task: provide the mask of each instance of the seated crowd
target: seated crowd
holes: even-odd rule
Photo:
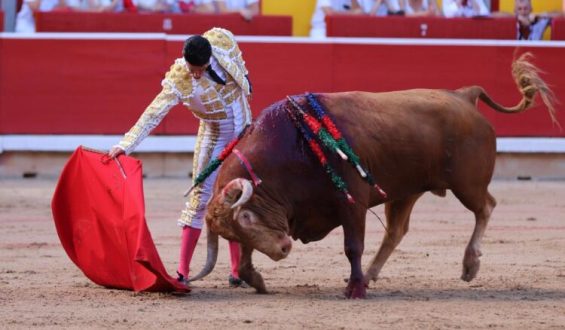
[[[35,26],[33,12],[38,11],[70,11],[93,12],[121,12],[125,11],[134,12],[215,14],[238,13],[246,20],[250,21],[256,15],[260,14],[260,0],[17,0],[21,5],[16,18],[15,32],[35,32]],[[322,38],[326,36],[326,27],[325,16],[335,14],[382,16],[430,16],[451,18],[456,17],[480,17],[491,16],[496,17],[513,16],[509,13],[491,12],[490,7],[491,0],[441,0],[441,7],[436,0],[317,0],[311,22],[310,36],[314,38]],[[515,0],[514,15],[517,20],[517,39],[524,40],[541,40],[553,17],[564,13],[554,14],[550,13],[534,14],[531,0]]]
[[[254,16],[259,14],[259,0],[23,0],[21,7],[17,14],[15,32],[35,32],[35,26],[33,12],[38,11],[70,11],[93,12],[121,12],[125,11],[136,12],[177,13],[225,14],[230,13],[238,13],[246,20],[251,20]]]
[[[483,17],[487,16],[500,17],[509,16],[513,14],[498,12],[490,12],[490,0],[441,0],[441,9],[437,0],[317,0],[316,7],[311,20],[310,36],[314,38],[322,38],[326,36],[326,26],[325,19],[326,15],[339,14],[353,15],[396,16],[434,16],[450,18],[455,17]],[[562,13],[556,14],[545,13],[534,15],[531,0],[515,0],[515,16],[518,22],[517,33],[517,39],[530,40],[541,40],[544,32],[551,22],[551,18],[556,15],[562,15]]]

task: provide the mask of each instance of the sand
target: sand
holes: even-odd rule
[[[229,266],[226,240],[220,242],[220,254],[215,271],[204,280],[195,282],[191,294],[183,295],[138,293],[101,287],[89,281],[70,260],[60,244],[51,215],[50,202],[56,182],[52,179],[0,179],[0,329],[49,328],[228,329],[471,329],[495,328],[516,329],[565,329],[565,181],[494,181],[489,188],[499,202],[486,233],[482,248],[481,269],[476,279],[469,283],[459,280],[464,249],[474,225],[473,216],[450,193],[445,199],[427,193],[417,204],[413,213],[410,230],[384,267],[379,281],[371,283],[366,300],[346,300],[342,293],[349,275],[349,264],[344,254],[342,229],[338,228],[321,241],[305,245],[295,241],[290,257],[277,263],[259,253],[254,254],[255,265],[262,272],[270,294],[258,295],[250,288],[228,288],[227,278]],[[175,272],[180,230],[176,225],[176,219],[183,205],[182,193],[190,182],[182,179],[146,179],[145,186],[148,224],[164,264],[171,275]],[[375,254],[384,230],[378,218],[368,214],[364,264]],[[192,266],[195,271],[203,265],[205,257],[205,234],[199,242]],[[382,217],[384,208],[380,206],[373,209]]]

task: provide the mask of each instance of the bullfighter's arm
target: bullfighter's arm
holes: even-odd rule
[[[171,85],[164,83],[161,91],[146,109],[135,124],[124,136],[118,145],[121,148],[128,154],[132,152],[139,144],[162,120],[167,114],[171,108],[179,103],[179,96]]]

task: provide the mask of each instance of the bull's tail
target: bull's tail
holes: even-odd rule
[[[457,91],[467,95],[474,104],[478,98],[496,111],[506,113],[519,113],[524,111],[533,106],[535,97],[538,91],[543,102],[546,106],[553,123],[560,127],[556,117],[554,104],[555,100],[554,94],[545,82],[539,75],[541,71],[529,60],[534,56],[530,53],[524,53],[519,58],[514,60],[512,64],[512,74],[518,88],[523,96],[521,101],[515,107],[504,107],[493,100],[482,87],[478,86],[468,87]]]

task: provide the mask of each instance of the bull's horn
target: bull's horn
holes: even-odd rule
[[[224,197],[227,196],[235,196],[237,191],[241,191],[241,195],[239,199],[231,205],[232,210],[233,209],[247,202],[251,197],[253,193],[253,187],[249,180],[241,178],[233,179],[233,180],[225,186],[222,193]]]
[[[214,268],[217,260],[218,252],[218,235],[214,233],[207,227],[207,258],[206,263],[203,269],[195,276],[188,279],[188,282],[190,282],[201,279],[208,275]]]

